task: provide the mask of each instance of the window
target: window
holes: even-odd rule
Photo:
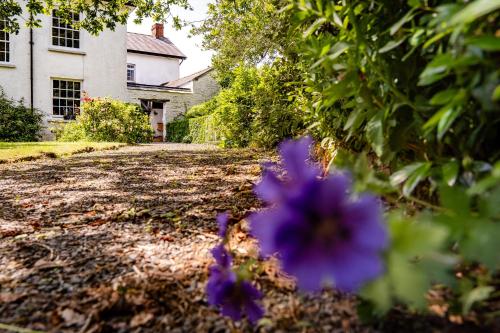
[[[81,90],[81,81],[63,80],[53,79],[53,115],[62,116],[66,119],[74,119],[76,114],[78,114],[80,106]]]
[[[5,32],[4,30],[6,27],[6,21],[1,19],[0,20],[0,62],[9,62],[10,60],[10,37],[9,33]]]
[[[55,9],[52,13],[52,45],[57,46],[72,48],[80,48],[80,31],[73,28],[71,24],[67,24],[63,22],[62,18],[58,16]],[[79,22],[79,13],[73,13],[72,18],[73,22]]]
[[[135,76],[135,71],[136,69],[135,64],[127,64],[127,82],[134,82],[136,81]]]

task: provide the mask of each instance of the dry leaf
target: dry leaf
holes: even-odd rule
[[[154,315],[151,313],[146,312],[142,312],[136,315],[131,319],[130,326],[133,328],[144,325],[145,324],[154,318]]]
[[[60,311],[59,315],[64,319],[65,323],[67,326],[76,325],[83,325],[85,322],[85,316],[69,308],[67,308],[62,311]]]

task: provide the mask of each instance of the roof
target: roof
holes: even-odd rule
[[[171,87],[179,87],[197,79],[203,76],[214,69],[211,67],[207,68],[205,69],[192,74],[163,84],[164,86]]]
[[[142,84],[131,82],[127,82],[127,87],[130,88],[135,89],[133,88],[139,89],[152,90],[173,91],[183,91],[188,92],[191,91],[187,88],[173,87],[169,87],[161,85],[156,85]]]
[[[157,56],[170,57],[184,59],[188,58],[166,37],[157,38],[151,35],[140,34],[128,32],[127,35],[127,50],[128,52],[145,54]]]

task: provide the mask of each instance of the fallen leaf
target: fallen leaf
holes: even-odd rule
[[[77,312],[70,308],[65,308],[67,309],[62,310],[59,314],[64,321],[67,326],[76,325],[83,325],[85,322],[85,316]]]
[[[145,324],[154,318],[154,315],[151,313],[146,312],[142,312],[138,314],[137,314],[131,319],[130,326],[133,328],[144,325]]]

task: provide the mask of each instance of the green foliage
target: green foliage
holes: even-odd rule
[[[330,137],[343,146],[351,147],[354,151],[368,148],[384,161],[397,167],[401,160],[423,163],[425,158],[440,168],[451,160],[458,161],[467,158],[494,163],[500,156],[499,134],[496,130],[500,105],[493,97],[500,80],[495,52],[498,39],[495,35],[495,22],[499,15],[495,1],[483,3],[478,0],[468,5],[464,2],[435,1],[427,7],[421,1],[411,1],[403,5],[393,6],[387,1],[305,1],[296,2],[293,10],[297,28],[304,30],[303,58],[310,66],[308,86],[316,100],[310,110],[310,122],[315,124],[314,133],[321,137]],[[407,178],[406,195],[431,174],[426,163]]]
[[[138,105],[126,103],[108,98],[88,101],[83,103],[81,113],[77,116],[76,121],[66,125],[56,134],[58,141],[84,141],[138,143],[151,142],[153,137],[154,132],[150,124],[148,115],[141,110]]]
[[[181,117],[171,122],[166,124],[166,140],[170,142],[190,142],[188,141],[189,135],[189,119]],[[185,140],[186,137],[186,141]]]
[[[174,142],[197,143],[210,143],[219,142],[221,139],[221,134],[219,128],[219,119],[217,114],[211,114],[192,118],[182,117],[167,124],[167,141]]]
[[[232,82],[215,97],[209,101],[194,107],[186,113],[185,118],[191,119],[202,116],[212,114],[217,121],[217,137],[222,140],[222,144],[227,147],[243,147],[248,146],[273,147],[286,138],[295,135],[303,130],[303,126],[295,97],[286,95],[294,92],[294,86],[289,84],[291,80],[295,76],[296,69],[286,63],[277,61],[272,65],[265,65],[259,69],[252,67],[238,66],[232,72]],[[181,122],[172,126],[173,133],[180,133],[184,136],[174,134],[169,140],[178,141],[189,134],[182,131],[186,129],[186,125],[182,125]],[[191,130],[194,125],[189,125],[189,133]]]
[[[262,62],[271,63],[274,55],[287,53],[289,41],[287,37],[291,22],[289,13],[279,10],[287,4],[289,0],[220,0],[208,5],[207,19],[203,21],[201,26],[193,29],[193,33],[203,35],[204,39],[203,46],[207,49],[217,51],[212,60],[212,64],[223,87],[227,87],[234,76],[233,69],[241,65],[248,66],[254,66]]]
[[[424,308],[426,291],[433,283],[441,282],[454,289],[465,312],[491,295],[491,280],[487,278],[499,268],[500,243],[493,241],[500,237],[500,219],[498,205],[500,201],[500,68],[498,64],[499,41],[497,24],[500,14],[500,2],[496,0],[455,1],[391,0],[293,0],[286,2],[267,0],[244,0],[233,2],[220,0],[210,7],[208,19],[198,31],[204,35],[206,47],[218,51],[214,65],[225,88],[210,108],[219,113],[225,142],[231,146],[272,146],[287,137],[298,135],[306,128],[332,156],[331,166],[350,170],[356,180],[356,191],[368,190],[381,194],[392,205],[397,205],[403,212],[388,215],[393,245],[386,252],[387,274],[362,293],[374,312],[383,313],[396,303],[404,303],[419,309]],[[465,277],[457,283],[452,270],[479,264],[487,273],[476,279]]]
[[[76,28],[82,28],[93,34],[97,34],[105,29],[109,29],[113,30],[119,25],[126,24],[127,20],[131,13],[130,7],[136,8],[134,12],[136,16],[135,22],[140,23],[145,17],[150,17],[156,22],[164,22],[171,13],[172,6],[178,6],[186,9],[190,8],[189,4],[187,0],[163,0],[159,1],[143,0],[73,0],[69,1],[63,0],[31,0],[27,1],[5,0],[0,1],[0,19],[5,19],[8,32],[18,32],[20,28],[19,19],[22,15],[22,5],[26,2],[26,11],[31,15],[26,15],[26,25],[32,27],[40,27],[41,23],[40,14],[50,15],[53,9],[57,9],[58,13],[66,23],[72,24]],[[82,13],[80,22],[75,23],[71,21],[71,13]],[[174,15],[174,25],[180,28],[180,22],[178,17]]]
[[[16,102],[6,97],[2,89],[0,87],[0,141],[13,142],[22,142],[37,141],[39,137],[39,133],[42,128],[42,114],[36,110],[24,106],[23,101]]]

